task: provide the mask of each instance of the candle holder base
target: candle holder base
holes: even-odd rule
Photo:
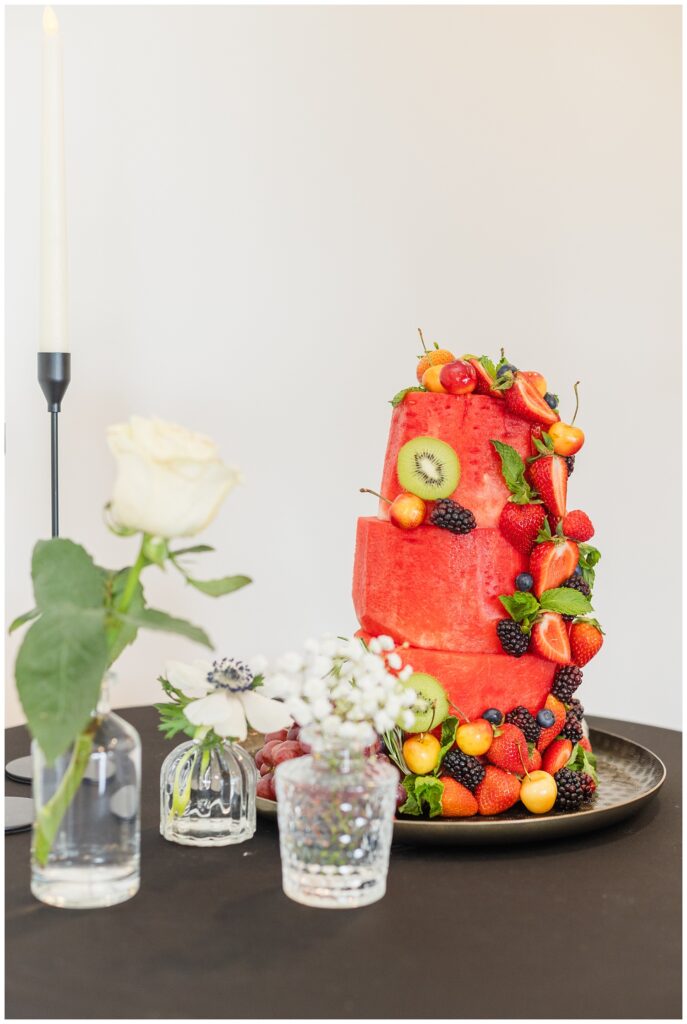
[[[71,354],[67,352],[38,352],[37,361],[38,378],[39,384],[48,404],[48,412],[57,413],[61,410],[61,402],[71,380]]]

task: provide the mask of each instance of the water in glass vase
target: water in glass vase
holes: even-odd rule
[[[160,832],[165,839],[184,845],[203,846],[222,846],[244,842],[254,836],[256,825],[256,799],[257,771],[252,757],[239,746],[228,742],[209,747],[192,740],[176,747],[162,764],[161,777]]]
[[[128,723],[110,711],[105,693],[92,722],[90,755],[85,749],[86,767],[72,800],[61,815],[71,780],[74,754],[72,748],[49,765],[36,741],[32,744],[34,801],[36,817],[33,836],[31,890],[34,896],[43,902],[61,908],[84,909],[111,906],[131,898],[138,890],[140,882],[140,811],[141,746],[138,732]],[[46,857],[47,839],[55,834]],[[37,826],[41,821],[47,826],[42,833]]]
[[[312,756],[296,758],[278,765],[275,779],[276,785],[283,887],[285,894],[295,901],[309,906],[335,909],[361,907],[381,899],[385,893],[399,774],[393,766],[364,756],[362,748],[351,749],[334,740],[326,744],[316,736],[304,733],[304,741],[312,745]]]

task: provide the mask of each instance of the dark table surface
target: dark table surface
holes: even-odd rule
[[[659,796],[634,818],[605,830],[571,839],[508,847],[437,848],[394,845],[387,894],[380,903],[355,911],[314,910],[293,903],[282,894],[276,824],[259,818],[257,835],[249,843],[218,849],[195,849],[167,843],[159,834],[158,769],[170,746],[156,731],[156,713],[144,708],[120,712],[139,729],[143,739],[142,886],[134,900],[105,910],[68,911],[45,907],[29,895],[29,833],[6,838],[6,1015],[10,1018],[557,1018],[679,1018],[681,1014],[680,733],[593,717],[590,723],[647,745],[667,763],[668,779]],[[23,727],[6,731],[7,759],[26,753],[27,739]],[[28,796],[28,787],[6,782],[7,794]]]

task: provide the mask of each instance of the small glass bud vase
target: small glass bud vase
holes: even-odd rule
[[[284,893],[295,901],[309,906],[327,908],[352,908],[364,906],[381,899],[385,893],[399,774],[392,765],[366,756],[364,747],[337,739],[326,739],[311,730],[303,730],[303,742],[311,747],[311,755],[290,760],[279,765],[275,776]]]
[[[182,845],[203,846],[222,846],[244,842],[254,836],[256,825],[256,799],[257,771],[252,757],[239,746],[228,741],[210,746],[191,740],[176,747],[163,762],[161,773],[160,833],[165,839]]]
[[[59,908],[85,909],[111,906],[129,899],[138,892],[140,881],[140,810],[141,742],[137,732],[127,721],[110,711],[108,689],[111,676],[104,681],[100,700],[85,738],[49,764],[37,742],[32,744],[35,821],[32,846],[31,890],[35,898]]]

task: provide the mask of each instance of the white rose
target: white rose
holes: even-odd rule
[[[190,432],[181,427],[158,420],[132,416],[129,422],[108,427],[108,443],[117,463],[117,472],[111,505],[112,517],[118,525],[167,539],[197,534],[211,522],[224,498],[240,479],[238,472],[222,464],[215,444],[210,438]]]

